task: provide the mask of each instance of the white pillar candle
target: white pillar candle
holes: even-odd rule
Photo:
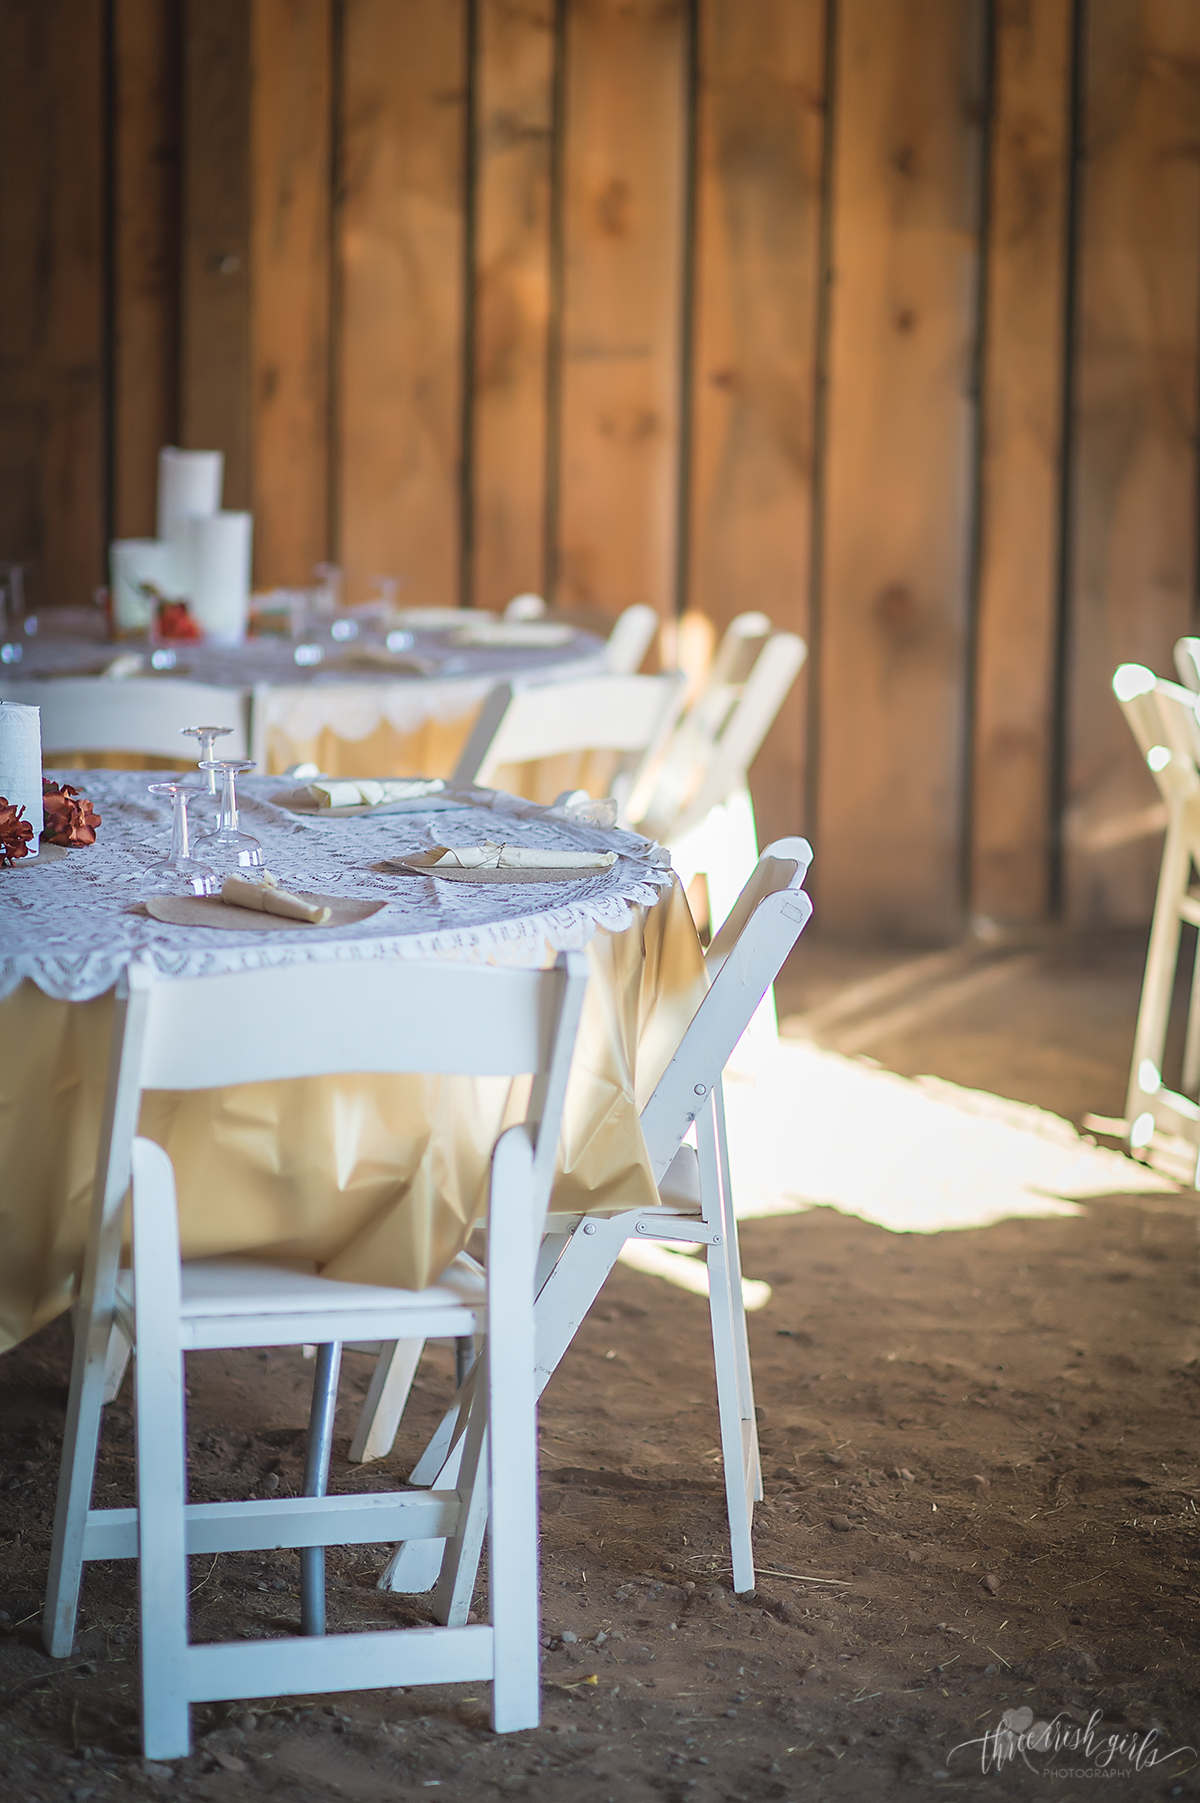
[[[192,518],[212,516],[220,509],[223,483],[223,453],[216,451],[194,451],[165,446],[160,450],[157,511],[158,537],[172,547],[167,586],[172,596],[188,596],[192,586],[192,572],[189,561],[188,521]]]
[[[110,546],[110,574],[113,624],[119,631],[138,632],[147,630],[151,622],[154,603],[139,590],[141,582],[149,582],[165,594],[173,595],[171,547],[160,539],[114,540]]]
[[[244,512],[219,512],[207,517],[198,517],[187,520],[185,538],[190,576],[188,595],[193,613],[208,639],[218,645],[236,645],[245,637],[251,574],[252,516]]]
[[[42,798],[42,767],[40,733],[40,711],[39,707],[3,701],[0,705],[0,794],[11,804],[24,807],[24,817],[33,827],[34,837],[28,844],[27,856],[37,856],[44,821]]]

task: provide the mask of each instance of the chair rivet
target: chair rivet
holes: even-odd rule
[[[584,1233],[587,1235],[594,1235],[596,1231],[596,1224],[593,1222],[588,1222],[584,1224]]]
[[[701,1096],[706,1093],[706,1086],[702,1084],[698,1084],[694,1086],[694,1093]]]
[[[711,1243],[714,1245],[718,1245],[722,1242],[719,1235],[714,1235]]]

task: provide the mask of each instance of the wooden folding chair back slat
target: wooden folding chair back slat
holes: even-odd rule
[[[41,741],[44,760],[51,763],[56,756],[74,753],[124,753],[168,759],[182,769],[195,759],[194,744],[180,737],[181,728],[201,723],[231,728],[230,736],[220,740],[220,756],[244,758],[250,741],[248,700],[236,690],[176,678],[130,678],[119,680],[62,677],[0,684],[0,700],[23,702],[41,709]]]
[[[1200,890],[1193,888],[1193,867],[1200,869],[1200,726],[1196,715],[1200,697],[1192,688],[1158,678],[1142,665],[1121,665],[1113,677],[1113,690],[1166,807],[1166,831],[1132,1056],[1126,1107],[1126,1132],[1132,1149],[1144,1150],[1158,1131],[1186,1141],[1200,1152],[1200,957],[1196,958],[1189,1001],[1180,1091],[1168,1089],[1163,1081],[1166,1044],[1183,924],[1200,927]],[[1190,652],[1200,641],[1184,639],[1176,646],[1176,663],[1182,674],[1194,669]]]
[[[455,780],[492,784],[499,770],[577,754],[611,754],[605,765],[605,774],[620,805],[637,782],[646,763],[655,757],[671,729],[681,700],[683,677],[675,672],[654,676],[610,674],[545,684],[501,683],[489,694],[455,772]]]
[[[514,1729],[537,1721],[536,1472],[532,1282],[587,968],[580,954],[570,953],[545,972],[365,959],[164,981],[148,964],[134,964],[120,995],[79,1314],[44,1630],[52,1654],[70,1652],[82,1564],[92,1558],[137,1557],[141,1595],[143,1738],[148,1757],[172,1757],[188,1751],[190,1701],[472,1678],[492,1682],[494,1725]],[[500,1138],[492,1159],[487,1272],[462,1259],[426,1292],[342,1282],[245,1258],[180,1261],[173,1166],[162,1148],[135,1137],[140,1096],[146,1088],[189,1089],[344,1072],[437,1072],[534,1078],[526,1121]],[[317,1342],[334,1389],[341,1342],[480,1333],[493,1326],[463,1435],[457,1482],[412,1513],[405,1495],[325,1497],[328,1452],[310,1463],[310,1494],[276,1501],[187,1505],[181,1359],[185,1350]],[[415,1532],[446,1546],[437,1589],[442,1628],[323,1637],[323,1601],[301,1642],[193,1646],[187,1639],[187,1553],[264,1546],[315,1549]],[[138,1504],[135,1510],[90,1508],[107,1347],[118,1320],[137,1351]],[[484,1627],[464,1625],[490,1510],[490,1620]],[[119,1271],[122,1220],[132,1175],[133,1272]]]
[[[605,661],[608,671],[614,674],[634,674],[638,672],[659,629],[660,617],[656,610],[644,604],[635,604],[628,607],[617,617],[606,644]]]

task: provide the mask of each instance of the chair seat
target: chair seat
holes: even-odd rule
[[[185,1345],[213,1347],[223,1344],[226,1332],[235,1332],[237,1345],[310,1342],[321,1339],[321,1317],[327,1319],[329,1339],[346,1339],[350,1334],[367,1339],[396,1333],[401,1319],[423,1338],[482,1332],[486,1280],[474,1261],[460,1256],[436,1284],[419,1291],[330,1279],[311,1272],[237,1256],[184,1261],[182,1268],[181,1330]],[[123,1327],[134,1341],[136,1326],[132,1272],[123,1270],[117,1282],[117,1309]],[[252,1340],[245,1338],[248,1322],[258,1323]],[[294,1323],[304,1321],[303,1330],[288,1338]]]

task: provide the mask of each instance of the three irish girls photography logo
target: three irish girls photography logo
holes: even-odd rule
[[[997,1726],[954,1747],[948,1757],[948,1766],[958,1756],[977,1753],[983,1774],[999,1772],[1020,1760],[1030,1770],[1050,1779],[1126,1777],[1162,1766],[1196,1753],[1194,1746],[1166,1747],[1160,1729],[1115,1728],[1104,1723],[1102,1710],[1095,1710],[1083,1726],[1061,1711],[1048,1720],[1035,1718],[1032,1708],[1006,1709]]]

